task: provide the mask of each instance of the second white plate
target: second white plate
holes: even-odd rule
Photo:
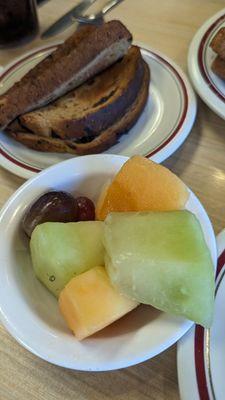
[[[220,28],[225,26],[225,9],[223,9],[205,22],[196,33],[190,45],[188,56],[188,70],[194,86],[199,95],[202,99],[216,114],[225,119],[225,81],[216,76],[211,69],[211,65],[216,56],[216,55],[210,47],[210,44],[212,39]]]
[[[225,229],[217,236],[218,260],[216,274],[215,306],[213,323],[211,329],[205,329],[198,325],[194,326],[182,339],[179,343],[177,359],[178,363],[178,373],[180,392],[182,400],[214,400],[224,400],[225,396],[225,342],[224,338],[225,332]]]
[[[142,50],[142,54],[151,69],[150,96],[144,111],[138,121],[128,134],[122,135],[118,143],[109,149],[106,153],[112,153],[120,155],[131,156],[135,154],[143,155],[149,157],[157,162],[161,162],[171,155],[183,142],[189,133],[195,120],[196,112],[196,99],[192,88],[186,76],[176,64],[163,55],[150,49],[146,45],[140,44]],[[74,157],[66,154],[48,153],[42,153],[27,148],[14,140],[3,132],[0,132],[0,163],[3,167],[24,178],[29,178],[42,170],[63,160]],[[14,82],[19,80],[26,72],[32,68],[54,50],[56,45],[48,47],[42,48],[29,53],[17,60],[6,68],[0,79],[0,94],[7,90]]]

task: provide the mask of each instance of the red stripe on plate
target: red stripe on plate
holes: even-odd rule
[[[175,68],[166,60],[162,57],[155,53],[150,51],[151,50],[143,49],[154,55],[154,57],[158,59],[167,66],[167,68],[171,70],[174,75],[175,75],[181,86],[181,87],[183,93],[184,105],[182,113],[178,124],[174,131],[170,134],[169,138],[165,141],[159,146],[151,152],[146,155],[146,157],[148,157],[152,156],[161,150],[168,144],[172,141],[174,137],[178,134],[186,118],[188,107],[188,95],[186,86],[183,79]]]
[[[219,257],[218,260],[217,266],[216,277],[217,278],[221,270],[225,264],[225,250],[224,250]]]
[[[198,49],[198,63],[200,71],[202,75],[202,76],[212,91],[224,102],[225,100],[225,96],[221,93],[219,92],[217,88],[209,77],[206,70],[204,56],[204,50],[205,44],[209,36],[213,30],[219,23],[224,21],[225,19],[225,13],[224,15],[217,19],[208,29],[203,36]]]
[[[2,149],[0,147],[0,154],[2,155],[11,162],[16,165],[27,170],[32,171],[30,172],[35,172],[37,173],[41,171],[41,169],[35,168],[21,162],[14,158]]]
[[[205,330],[202,326],[198,325],[196,325],[195,330],[194,348],[195,356],[195,368],[198,388],[200,400],[210,400],[207,383],[206,374],[205,362],[204,355],[205,351],[204,346],[204,340]],[[225,249],[220,256],[219,256],[217,264],[216,277],[217,278],[220,272],[224,266],[225,264]]]
[[[197,382],[198,386],[199,396],[201,400],[210,400],[207,384],[206,377],[205,369],[204,354],[204,328],[199,325],[196,325],[195,332],[195,340],[194,344],[195,350],[195,362],[196,374]]]

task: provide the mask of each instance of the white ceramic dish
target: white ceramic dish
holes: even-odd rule
[[[190,45],[188,56],[188,70],[194,86],[199,95],[206,104],[217,114],[225,120],[225,82],[214,74],[211,69],[211,65],[216,56],[216,55],[210,47],[209,45],[212,39],[220,28],[225,26],[225,9],[223,9],[205,22],[196,33]]]
[[[176,64],[163,55],[148,48],[143,44],[139,44],[142,48],[143,57],[150,67],[151,71],[150,96],[144,111],[138,121],[128,134],[121,136],[119,143],[110,148],[106,153],[111,153],[128,156],[138,154],[147,156],[157,162],[161,162],[171,155],[183,142],[189,134],[195,119],[196,113],[196,99],[192,88],[186,76]],[[52,153],[42,153],[27,148],[14,140],[4,133],[0,131],[0,165],[14,173],[24,178],[29,178],[44,169],[59,162],[72,157],[71,155]],[[21,78],[27,71],[33,67],[57,47],[55,45],[39,49],[29,53],[15,61],[5,69],[0,79],[0,94],[9,88],[13,83]]]
[[[0,313],[2,321],[6,328],[17,341],[29,350],[40,357],[52,363],[77,370],[100,371],[117,369],[133,365],[148,359],[158,354],[173,344],[191,327],[193,323],[182,318],[174,317],[145,306],[141,306],[122,319],[96,335],[87,339],[82,342],[78,342],[66,326],[58,310],[57,301],[34,276],[31,266],[27,240],[20,228],[21,219],[27,207],[41,194],[50,189],[64,189],[73,193],[86,195],[95,200],[98,196],[103,183],[115,175],[127,158],[114,155],[94,155],[75,158],[49,168],[31,179],[18,189],[3,208],[0,215],[0,272],[1,276],[0,285]],[[213,230],[207,214],[197,198],[192,192],[186,206],[199,218],[214,263],[216,260],[216,245]]]
[[[178,345],[177,362],[178,360],[178,373],[180,392],[182,400],[189,400],[191,395],[191,400],[224,400],[225,394],[225,342],[224,338],[225,326],[225,229],[217,236],[218,254],[218,259],[216,275],[216,287],[215,308],[213,326],[209,329],[204,329],[199,326],[193,327],[181,340]]]

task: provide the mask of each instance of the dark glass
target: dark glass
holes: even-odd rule
[[[14,46],[30,40],[38,33],[38,21],[36,7],[36,0],[0,0],[0,47]]]

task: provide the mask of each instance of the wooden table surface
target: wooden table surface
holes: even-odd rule
[[[134,400],[157,399],[174,400],[179,399],[176,364],[176,345],[153,359],[139,365],[119,371],[104,373],[89,373],[75,372],[51,365],[39,359],[17,344],[13,338],[0,325],[0,400],[79,400]],[[122,20],[133,34],[135,40],[144,42],[169,56],[185,70],[187,66],[187,53],[190,42],[194,34],[204,21],[225,6],[224,0],[126,0],[110,13],[110,18],[117,18]],[[164,163],[182,178],[201,200],[211,218],[216,234],[225,226],[225,209],[224,205],[225,191],[225,122],[208,109],[202,101],[198,98],[198,112],[197,119],[190,135],[181,148]],[[71,0],[51,0],[39,8],[41,31],[70,8],[76,2]],[[21,184],[23,180],[0,168],[0,207]],[[21,49],[13,50],[5,50],[0,52],[0,64],[4,65],[26,50],[42,44],[41,39],[37,39]],[[68,35],[69,31],[58,36],[58,38],[63,38]]]

